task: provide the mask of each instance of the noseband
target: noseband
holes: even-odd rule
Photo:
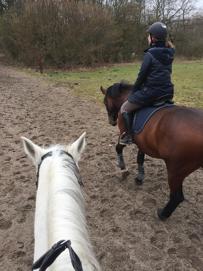
[[[63,155],[64,154],[68,156],[72,159],[73,163],[77,170],[76,176],[78,180],[78,183],[82,186],[84,186],[82,180],[81,176],[80,176],[78,167],[75,162],[73,156],[69,153],[63,150],[61,150],[60,153],[60,155]],[[39,175],[40,168],[41,166],[43,161],[47,158],[53,155],[53,151],[51,151],[47,153],[42,156],[41,159],[40,164],[39,162],[36,176],[37,178],[36,182],[36,186],[38,189]]]

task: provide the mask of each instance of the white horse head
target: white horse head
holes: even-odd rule
[[[37,167],[41,160],[41,157],[48,152],[52,150],[63,149],[68,152],[73,156],[74,160],[77,164],[80,159],[81,154],[84,150],[86,145],[86,141],[85,139],[86,133],[84,132],[75,142],[67,146],[55,146],[51,147],[48,149],[41,148],[41,147],[35,144],[30,140],[24,137],[21,137],[23,141],[24,149],[26,153],[33,162],[36,167]]]
[[[87,230],[86,220],[85,216],[84,199],[81,191],[78,164],[81,155],[86,146],[85,136],[84,132],[75,142],[67,146],[62,146],[58,145],[45,149],[35,144],[29,139],[22,137],[25,152],[33,162],[36,167],[38,179],[38,186],[36,198],[35,225],[35,236],[34,261],[38,260],[46,252],[56,243],[61,240],[70,240],[74,250],[80,259],[84,271],[96,271],[101,269],[94,255],[90,242]],[[68,256],[67,252],[63,252],[57,259],[48,269],[55,271],[73,271],[71,260]]]

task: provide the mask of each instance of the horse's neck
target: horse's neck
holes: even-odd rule
[[[37,197],[35,223],[35,260],[48,250],[51,246],[60,240],[71,240],[73,248],[76,252],[82,261],[87,267],[85,270],[94,270],[92,265],[96,265],[96,261],[92,252],[87,230],[86,229],[86,225],[84,205],[84,201],[80,189],[77,178],[72,169],[64,167],[59,161],[60,159],[54,161],[50,159],[43,163],[41,169]],[[62,253],[62,254],[53,265],[51,270],[73,270],[70,260],[66,253]]]

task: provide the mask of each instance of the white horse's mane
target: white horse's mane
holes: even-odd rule
[[[52,155],[43,160],[40,168],[36,201],[35,224],[35,244],[34,261],[37,260],[57,242],[61,240],[70,240],[73,248],[81,260],[84,271],[92,271],[101,270],[96,259],[91,246],[87,229],[85,214],[85,203],[78,179],[78,161],[85,145],[85,137],[84,135],[71,145],[65,147],[57,145],[48,149],[35,149],[35,145],[27,146],[32,142],[24,138],[23,139],[25,150],[33,160],[36,159],[36,166],[40,156],[37,152],[41,150],[41,156],[51,151]],[[59,271],[74,271],[71,262],[68,251],[64,251],[57,259],[48,270]],[[72,157],[71,157],[60,151],[62,150],[70,153]],[[34,148],[34,156],[32,151]]]

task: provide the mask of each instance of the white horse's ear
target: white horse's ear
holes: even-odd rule
[[[68,151],[72,154],[74,159],[77,164],[79,160],[81,155],[85,148],[86,144],[86,132],[84,132],[76,141],[69,146],[68,147]]]
[[[21,137],[23,143],[24,149],[25,152],[28,156],[33,162],[36,166],[38,165],[40,161],[43,154],[44,153],[42,148],[35,144],[30,140],[24,137]]]

